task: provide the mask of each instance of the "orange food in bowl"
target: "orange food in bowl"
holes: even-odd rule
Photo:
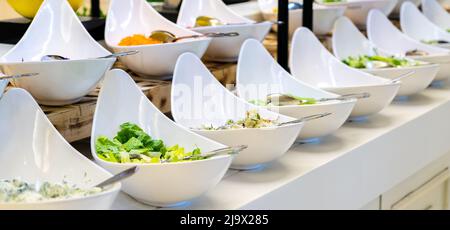
[[[148,37],[147,37],[141,34],[134,34],[136,35],[129,36],[122,39],[118,45],[121,46],[130,46],[143,45],[160,44],[164,42]]]

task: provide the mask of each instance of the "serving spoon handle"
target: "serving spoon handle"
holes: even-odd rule
[[[128,51],[115,53],[108,55],[100,57],[96,57],[95,59],[105,59],[109,58],[126,56],[131,55],[137,54],[140,51],[135,51]],[[61,60],[70,60],[69,58],[58,55],[46,55],[41,58],[41,61]]]
[[[187,156],[182,159],[183,160],[188,160],[193,158],[194,157],[206,157],[206,158],[223,155],[234,155],[244,150],[249,146],[245,145],[237,145],[239,146],[226,147],[214,150],[194,156]],[[162,160],[161,163],[166,163],[170,161],[167,159],[164,160]]]
[[[125,179],[133,175],[138,171],[138,167],[136,166],[134,166],[121,172],[100,183],[93,187],[97,187],[102,188],[107,186]]]
[[[13,79],[15,79],[25,77],[30,77],[35,76],[40,74],[37,73],[27,73],[23,74],[12,75],[6,76],[0,76],[0,80]]]
[[[227,33],[207,33],[198,35],[194,35],[184,36],[178,37],[171,41],[174,42],[184,39],[195,38],[208,37],[212,38],[227,37],[234,37],[239,36],[239,33],[235,32],[231,32]]]
[[[132,51],[128,51],[115,53],[101,57],[96,58],[98,59],[105,59],[109,58],[120,57],[132,55],[139,53],[139,51],[134,50]]]
[[[391,80],[391,82],[396,82],[402,80],[402,79],[410,76],[414,74],[416,72],[414,71],[409,71],[411,72],[404,73],[395,78],[396,79]]]
[[[312,115],[308,116],[298,119],[286,122],[280,123],[276,126],[283,126],[292,124],[296,124],[313,120],[325,117],[330,115],[333,113],[326,112],[328,113],[324,113]]]
[[[334,98],[323,98],[316,100],[319,102],[331,101],[336,100],[340,100],[357,99],[362,99],[370,97],[370,94],[366,92],[364,93],[357,93],[341,95],[341,96]]]

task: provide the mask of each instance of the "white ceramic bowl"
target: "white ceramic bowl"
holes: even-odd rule
[[[409,2],[416,6],[417,7],[421,4],[421,0],[397,0],[396,6],[395,7],[392,13],[394,15],[399,15],[400,13],[400,9],[403,3],[408,2]]]
[[[367,25],[368,24],[367,32],[369,39],[375,46],[390,53],[402,56],[408,51],[416,49],[430,53],[426,56],[410,56],[410,58],[431,63],[440,64],[440,69],[434,80],[437,81],[447,80],[450,76],[450,55],[449,50],[425,44],[406,35],[396,28],[387,18],[384,14],[377,10],[373,10],[369,13]]]
[[[434,0],[422,0],[422,10],[425,16],[432,22],[436,25],[440,27],[441,29],[446,30],[450,29],[450,15],[447,11],[438,1]]]
[[[380,49],[370,42],[356,27],[348,18],[342,17],[336,21],[335,28],[332,39],[333,49],[334,54],[340,61],[351,56],[355,57],[362,55],[375,55],[377,54],[389,56],[393,55]],[[424,65],[411,67],[399,68],[369,69],[358,69],[365,72],[378,76],[392,80],[403,74],[414,71],[414,74],[401,80],[401,85],[397,95],[402,97],[418,93],[427,88],[429,84],[433,81],[439,69],[439,65],[435,64],[430,64],[428,65]]]
[[[254,109],[258,111],[263,118],[284,122],[294,120],[294,118],[281,115],[264,109],[260,109],[256,106],[249,103],[237,97],[220,84],[198,58],[191,54],[183,54],[178,60],[172,85],[172,114],[176,122],[188,128],[199,134],[230,146],[239,145],[246,145],[249,147],[234,158],[231,168],[239,169],[254,169],[271,162],[282,156],[291,147],[303,126],[303,123],[278,127],[251,129],[213,130],[198,130],[204,125],[213,125],[216,127],[225,124],[229,119],[238,120],[244,118],[247,111]]]
[[[401,14],[400,13],[400,9],[403,3],[405,2],[409,2],[418,7],[419,7],[419,6],[421,2],[420,0],[397,0],[397,4],[395,6],[394,11],[393,9],[392,14],[397,15]]]
[[[449,43],[445,44],[436,44],[435,46],[446,48],[450,48],[450,39],[450,33],[442,29],[436,25],[424,16],[415,5],[409,2],[405,2],[401,7],[400,22],[402,31],[407,35],[412,38],[419,41],[439,40],[443,40],[449,42]]]
[[[313,28],[314,33],[321,35],[325,35],[331,33],[333,28],[333,24],[336,19],[344,14],[346,6],[329,6],[314,4],[313,6],[314,10],[313,15],[314,19]],[[264,18],[271,21],[278,21],[278,15],[274,11],[278,6],[278,0],[258,0],[259,6]],[[302,15],[303,11],[301,8],[297,10],[289,10],[289,32],[290,38],[296,29],[302,25]],[[272,28],[277,32],[277,27],[276,25]]]
[[[61,105],[74,103],[93,90],[106,72],[115,62],[115,58],[103,59],[93,59],[111,54],[92,38],[81,23],[67,1],[53,0],[45,0],[27,31],[20,41],[8,52],[0,58],[0,66],[5,74],[10,75],[24,73],[40,73],[34,77],[15,79],[11,81],[15,86],[23,88],[30,92],[39,103],[47,105]],[[70,58],[72,60],[60,61],[52,61],[40,62],[41,56],[55,54]]]
[[[241,16],[234,12],[220,0],[184,0],[181,6],[177,22],[178,25],[192,29],[192,30],[203,34],[208,33],[224,33],[235,32],[239,33],[239,36],[233,37],[213,38],[209,47],[206,52],[205,57],[206,59],[215,61],[232,62],[237,60],[240,49],[241,46],[246,39],[253,38],[262,41],[270,30],[272,23],[268,22],[256,23],[254,21]],[[239,25],[230,25],[214,26],[200,27],[194,28],[197,16],[207,16],[216,18],[225,23],[235,23]]]
[[[336,6],[346,6],[345,16],[349,18],[360,28],[365,29],[366,25],[366,21],[368,12],[373,9],[377,9],[383,12],[383,14],[388,15],[392,12],[398,0],[349,0],[339,3],[328,3],[325,5]]]
[[[253,40],[248,40],[243,45],[240,56],[237,69],[237,91],[239,96],[247,101],[258,99],[265,100],[267,95],[273,93],[291,94],[302,97],[321,98],[338,97],[338,95],[321,90],[299,81],[288,74],[272,57],[262,45]],[[347,101],[333,101],[311,105],[295,105],[289,106],[267,107],[272,110],[291,117],[300,118],[316,114],[331,113],[331,115],[323,118],[307,122],[301,132],[298,138],[304,142],[314,141],[321,137],[326,136],[332,133],[342,126],[349,116],[357,100],[349,100]]]
[[[65,181],[83,188],[88,188],[97,184],[110,177],[111,175],[78,152],[66,141],[53,126],[29,93],[22,89],[11,89],[0,99],[0,144],[3,148],[0,152],[0,179],[21,179],[30,183],[45,182],[61,183]],[[109,209],[120,189],[120,182],[111,186],[101,193],[85,197],[32,203],[0,203],[0,209],[61,209],[65,210],[76,209]]]
[[[8,52],[8,51],[14,47],[13,45],[8,44],[4,44],[0,43],[0,56],[2,56]]]
[[[371,97],[358,100],[351,114],[351,119],[354,120],[364,118],[370,115],[376,114],[390,104],[396,95],[400,86],[400,82],[393,82],[389,80],[371,75],[347,66],[331,54],[314,35],[311,31],[306,28],[299,28],[294,35],[291,51],[290,65],[292,74],[296,78],[313,86],[335,93],[342,95],[360,93],[369,93]]]
[[[133,165],[139,165],[139,171],[133,176],[123,182],[122,190],[141,202],[156,206],[168,207],[180,205],[200,196],[218,183],[226,172],[232,160],[232,156],[222,156],[199,161],[157,164],[123,164],[107,162],[99,159],[95,151],[95,141],[102,134],[112,139],[119,130],[120,125],[126,122],[131,122],[137,124],[154,138],[163,140],[166,145],[172,146],[177,144],[189,151],[198,147],[204,152],[225,147],[225,146],[196,134],[178,125],[168,118],[157,109],[142,92],[127,73],[121,70],[113,70],[107,73],[100,92],[94,118],[91,139],[91,150],[94,158],[97,163],[112,173],[117,173]]]
[[[178,56],[186,52],[191,52],[202,58],[211,40],[210,38],[183,39],[175,43],[134,46],[117,46],[123,38],[136,34],[143,34],[147,36],[153,31],[158,30],[165,30],[170,32],[179,37],[193,35],[201,35],[177,25],[166,19],[161,15],[149,4],[144,0],[130,0],[126,1],[120,0],[112,0],[109,8],[105,31],[105,40],[107,45],[116,52],[120,52],[138,50],[139,54],[124,57],[120,59],[126,66],[134,72],[140,75],[153,78],[170,78],[173,72]]]

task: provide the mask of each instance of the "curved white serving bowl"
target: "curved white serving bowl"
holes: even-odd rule
[[[342,95],[357,93],[369,93],[371,97],[358,100],[356,105],[352,112],[351,116],[353,119],[372,115],[379,112],[391,103],[397,93],[400,86],[400,82],[393,82],[389,80],[371,75],[347,66],[335,57],[328,51],[311,31],[306,28],[299,28],[294,35],[292,44],[290,61],[291,71],[294,77],[313,86]]]
[[[127,73],[121,70],[112,70],[107,73],[100,92],[94,117],[91,138],[91,151],[94,158],[97,163],[112,173],[117,173],[133,165],[139,165],[139,172],[123,182],[123,191],[140,201],[150,205],[166,207],[179,205],[200,196],[219,182],[226,172],[232,160],[232,156],[222,156],[199,161],[158,164],[123,164],[107,162],[98,158],[95,148],[95,141],[101,134],[113,139],[120,125],[126,122],[136,123],[154,138],[163,140],[165,144],[171,146],[177,144],[189,151],[198,147],[204,152],[224,147],[225,146],[196,134],[176,124],[159,111],[142,92]]]
[[[450,48],[450,33],[442,29],[436,25],[424,16],[415,5],[409,2],[405,2],[401,7],[400,22],[402,31],[407,35],[412,38],[419,41],[436,40],[443,40],[449,42],[448,44],[438,44],[434,46],[445,48]]]
[[[8,51],[14,47],[14,45],[6,44],[1,44],[0,42],[0,56],[2,56],[8,52]]]
[[[224,33],[235,32],[239,33],[239,36],[233,37],[213,38],[210,45],[205,54],[206,59],[215,61],[232,62],[237,60],[240,49],[241,46],[246,39],[253,38],[262,41],[270,30],[272,23],[268,22],[256,23],[253,21],[241,16],[234,12],[220,0],[184,0],[182,3],[177,21],[177,24],[203,34],[208,33]],[[225,23],[236,23],[241,25],[234,25],[212,26],[194,28],[196,19],[199,16],[207,16],[216,18]]]
[[[383,14],[388,15],[392,12],[396,4],[397,0],[347,0],[346,2],[334,3],[328,3],[325,5],[340,6],[346,6],[345,16],[349,18],[360,28],[364,29],[366,26],[366,21],[368,12],[373,9],[377,9],[383,12]]]
[[[446,31],[446,30],[450,29],[450,15],[447,11],[438,1],[434,0],[422,0],[422,9],[423,13],[429,20],[442,29]]]
[[[314,4],[313,6],[314,10],[313,14],[314,20],[313,29],[314,33],[321,35],[325,35],[331,33],[333,28],[333,24],[336,19],[344,14],[346,6],[329,6]],[[258,0],[259,6],[264,18],[270,21],[278,21],[278,16],[273,10],[278,7],[278,0]],[[289,36],[291,37],[296,29],[302,25],[302,9],[296,10],[289,10]],[[278,27],[274,24],[273,28],[276,32]]]
[[[260,44],[253,40],[249,40],[244,43],[241,51],[237,69],[237,91],[239,96],[247,101],[257,99],[264,100],[268,94],[277,93],[290,94],[303,97],[319,98],[338,97],[338,95],[315,88],[296,79],[291,76],[280,66],[275,61],[265,48]],[[289,106],[267,107],[267,108],[285,115],[297,118],[324,113],[331,113],[331,115],[317,120],[308,121],[300,133],[299,139],[304,140],[313,140],[328,135],[332,133],[342,126],[349,116],[356,102],[355,100],[350,100],[346,101],[333,101],[311,105],[297,105]]]
[[[164,30],[169,31],[178,37],[193,35],[201,35],[177,25],[166,19],[161,15],[145,0],[130,0],[126,1],[120,0],[112,0],[109,8],[105,31],[105,39],[107,46],[116,52],[120,52],[138,50],[138,54],[127,56],[119,59],[130,69],[137,74],[147,77],[163,79],[171,77],[178,56],[186,52],[191,52],[202,58],[211,40],[210,38],[183,39],[175,43],[135,46],[118,46],[119,42],[124,38],[136,34],[143,34],[147,36],[153,31],[158,30]]]
[[[31,183],[47,181],[57,183],[67,182],[85,189],[93,186],[110,177],[111,175],[78,152],[66,141],[53,126],[29,93],[22,89],[11,89],[0,99],[0,144],[3,148],[0,152],[0,179],[21,179]],[[101,193],[81,198],[75,198],[63,200],[33,203],[0,203],[0,209],[109,209],[121,187],[120,183],[116,183]]]
[[[403,3],[408,2],[409,2],[416,6],[417,8],[421,4],[421,0],[397,0],[396,6],[395,7],[392,13],[392,14],[397,15],[401,14],[400,13],[400,10]]]
[[[172,86],[172,114],[176,122],[204,136],[230,146],[239,145],[246,145],[249,147],[234,158],[231,168],[239,169],[254,169],[271,162],[284,155],[294,142],[304,124],[305,123],[276,127],[253,129],[217,130],[198,130],[204,125],[213,125],[216,127],[224,124],[230,119],[237,120],[245,117],[245,113],[249,110],[256,109],[260,113],[263,118],[284,122],[294,120],[294,118],[285,116],[260,108],[245,101],[237,97],[220,84],[198,58],[191,54],[183,54],[178,60],[174,75]]]
[[[450,76],[450,54],[449,50],[425,44],[410,37],[398,30],[387,18],[387,17],[377,10],[373,10],[369,13],[368,20],[368,26],[367,31],[369,39],[375,46],[390,53],[402,56],[408,51],[416,49],[428,52],[431,55],[423,56],[411,56],[410,58],[431,63],[440,64],[440,69],[434,80],[437,81],[447,80]]]
[[[0,59],[0,66],[5,74],[10,75],[24,73],[40,73],[34,77],[15,79],[11,81],[13,85],[28,90],[39,103],[47,105],[61,105],[70,104],[78,101],[84,96],[94,89],[105,73],[115,63],[115,58],[103,59],[94,59],[111,53],[105,49],[92,38],[81,23],[67,1],[53,0],[45,0],[27,31],[20,41]],[[50,54],[56,54],[72,59],[67,61],[54,61],[40,62],[41,57]]]
[[[348,18],[342,17],[337,20],[335,24],[335,30],[332,37],[333,51],[335,56],[340,60],[342,60],[350,56],[373,55],[378,54],[391,56],[392,55],[379,49],[372,44],[356,27]],[[439,65],[435,64],[429,64],[431,65],[426,65],[402,68],[367,69],[359,69],[368,73],[385,78],[393,80],[403,74],[414,71],[414,74],[401,80],[401,85],[397,95],[400,96],[407,96],[418,93],[427,88],[434,79],[439,69]]]

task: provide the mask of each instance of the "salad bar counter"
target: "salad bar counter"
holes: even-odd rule
[[[424,14],[417,7],[418,3],[407,0],[400,5],[398,22],[388,19],[397,5],[397,0],[317,0],[312,2],[264,0],[241,3],[253,17],[244,16],[221,0],[186,0],[173,2],[178,16],[175,23],[162,16],[155,6],[144,0],[94,1],[109,7],[101,31],[105,40],[95,39],[74,10],[74,1],[44,0],[36,2],[36,12],[22,12],[9,3],[19,13],[32,20],[22,38],[14,45],[0,44],[0,209],[448,209],[450,202],[450,85],[450,36],[447,31],[450,25],[429,26],[440,33],[416,31],[417,25],[434,25],[426,12],[443,10],[436,0],[422,0]]]
[[[449,154],[450,146],[448,139],[450,135],[450,123],[446,121],[450,115],[450,87],[436,89],[428,89],[421,94],[413,97],[410,101],[400,101],[394,103],[367,122],[348,122],[332,136],[324,139],[319,143],[305,144],[295,144],[283,158],[261,170],[247,171],[229,170],[222,181],[214,188],[202,197],[193,201],[189,206],[181,207],[179,209],[360,209],[365,205],[430,164]],[[122,192],[113,205],[112,209],[155,209],[154,207],[143,205]],[[450,166],[449,161],[443,163],[443,168]]]

